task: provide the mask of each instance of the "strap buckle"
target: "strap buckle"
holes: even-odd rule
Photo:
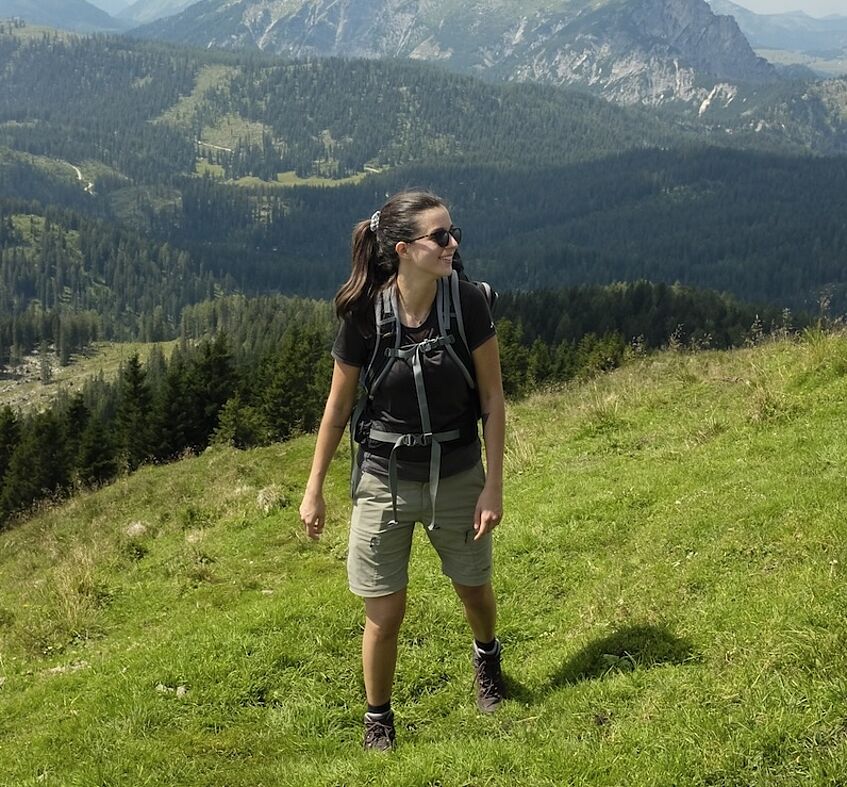
[[[453,335],[447,336],[440,335],[436,337],[424,340],[418,344],[418,351],[425,354],[448,344],[452,344]]]
[[[432,444],[433,437],[433,433],[424,433],[422,434],[406,434],[402,436],[400,444],[407,447],[424,447]]]

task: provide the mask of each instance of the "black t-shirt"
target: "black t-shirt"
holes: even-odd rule
[[[423,374],[433,433],[461,429],[462,438],[442,443],[441,478],[472,468],[480,458],[480,444],[476,426],[477,392],[469,387],[462,372],[446,351],[440,349],[423,356]],[[369,421],[374,428],[393,433],[421,433],[421,419],[410,360],[397,359],[380,385],[368,410]],[[485,296],[472,283],[459,281],[459,289],[464,327],[471,353],[496,333]],[[373,354],[375,337],[365,337],[348,317],[340,326],[332,351],[334,359],[349,365],[363,367],[369,363]],[[429,477],[430,447],[400,447],[397,453],[399,478],[425,482]],[[387,477],[391,444],[368,440],[361,448],[360,457],[363,471]],[[401,325],[401,347],[416,344],[439,335],[436,307],[434,300],[429,315],[421,326],[413,329]]]

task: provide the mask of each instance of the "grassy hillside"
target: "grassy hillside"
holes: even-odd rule
[[[146,361],[153,347],[161,347],[167,358],[177,341],[158,343],[96,343],[86,353],[73,356],[70,364],[61,367],[54,352],[49,355],[51,374],[50,382],[44,384],[41,379],[41,364],[38,355],[27,356],[23,364],[13,372],[6,372],[0,375],[0,407],[8,405],[17,410],[43,409],[50,405],[61,389],[71,394],[82,389],[87,379],[101,375],[109,382],[117,377],[120,366],[134,354],[138,354],[142,363]]]
[[[395,697],[400,748],[388,757],[360,752],[362,695],[358,656],[362,611],[345,584],[346,455],[340,455],[327,481],[330,518],[324,540],[310,544],[299,532],[297,510],[314,437],[244,453],[219,448],[172,466],[146,468],[128,479],[50,509],[0,536],[0,782],[12,785],[563,785],[798,785],[838,783],[847,769],[847,640],[845,567],[847,336],[816,334],[726,353],[663,353],[568,390],[539,395],[510,409],[505,521],[497,533],[496,572],[507,673],[514,699],[492,718],[478,716],[470,692],[469,640],[458,608],[422,535],[418,533]]]

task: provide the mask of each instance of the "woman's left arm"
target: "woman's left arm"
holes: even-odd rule
[[[503,464],[505,433],[505,407],[497,336],[493,336],[473,351],[472,355],[474,364],[481,408],[487,472],[485,485],[477,503],[474,519],[475,540],[479,539],[499,524],[503,515]]]

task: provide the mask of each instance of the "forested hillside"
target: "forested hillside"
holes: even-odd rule
[[[111,38],[24,37],[0,34],[0,195],[61,205],[131,229],[191,261],[191,271],[252,295],[272,290],[326,298],[346,276],[349,228],[381,203],[386,193],[414,184],[433,188],[447,197],[467,235],[463,252],[472,275],[490,279],[500,290],[646,279],[731,291],[742,298],[810,309],[825,294],[836,309],[844,307],[844,158],[812,158],[767,133],[702,137],[673,120],[617,107],[579,93],[535,85],[491,85],[423,64],[330,60],[290,63],[269,57],[203,52]],[[12,300],[19,311],[27,307],[20,290]],[[4,277],[14,289],[15,274]]]
[[[231,282],[220,282],[193,262],[188,253],[165,243],[157,243],[133,231],[57,207],[45,209],[39,204],[0,199],[0,365],[17,366],[23,357],[45,342],[55,347],[62,363],[93,339],[124,340],[137,337],[151,342],[175,335],[183,307],[213,296],[217,288],[233,286]]]

